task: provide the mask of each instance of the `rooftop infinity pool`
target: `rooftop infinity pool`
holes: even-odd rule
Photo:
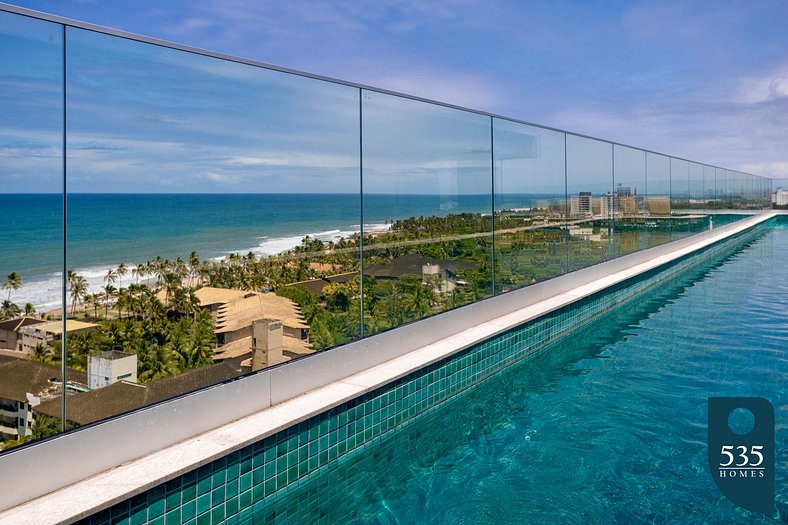
[[[310,522],[368,524],[638,523],[780,523],[788,519],[788,380],[788,222],[772,222],[762,235],[720,263],[702,266],[630,303],[553,346],[454,398],[420,419],[389,434],[381,443],[343,462],[269,505],[265,514],[287,514],[288,508],[309,506]],[[738,508],[718,491],[707,469],[706,404],[709,396],[761,396],[771,400],[776,416],[776,485],[778,515],[769,518]]]

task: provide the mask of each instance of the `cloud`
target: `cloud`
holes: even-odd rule
[[[200,177],[211,182],[226,185],[234,185],[249,182],[249,177],[242,174],[234,173],[225,173],[214,171],[208,171]]]
[[[738,80],[739,88],[737,96],[740,102],[753,104],[788,97],[788,63],[781,65],[766,73],[761,73],[742,77]]]
[[[759,174],[776,179],[788,179],[788,161],[776,161],[772,162],[756,162],[743,164],[741,169],[746,172],[758,173]],[[788,180],[784,181],[778,181],[785,186],[783,187],[788,187]],[[777,187],[774,183],[773,187]]]
[[[361,0],[350,2],[308,0],[194,0],[188,3],[142,0],[132,14],[106,1],[83,11],[91,20],[163,38],[423,97],[485,110],[738,169],[756,169],[779,174],[788,160],[788,48],[783,25],[788,13],[784,0],[662,2],[645,0],[622,4],[456,0]],[[335,158],[321,150],[308,152],[310,141],[326,131],[322,128],[292,151],[277,153],[282,144],[270,139],[275,135],[292,140],[307,132],[312,96],[304,96],[304,111],[290,114],[302,131],[277,129],[270,135],[232,125],[239,119],[214,100],[190,99],[190,89],[204,90],[207,86],[187,80],[168,102],[201,117],[177,123],[177,114],[144,117],[164,119],[158,126],[152,120],[150,128],[192,133],[189,140],[214,146],[209,168],[219,174],[243,169],[272,171],[314,165],[326,170],[341,169],[342,155]],[[254,86],[259,71],[215,61],[192,61],[189,66],[222,79],[234,78]],[[338,114],[343,127],[351,126],[356,114]],[[266,85],[266,92],[289,89],[286,83]],[[237,93],[217,100],[235,102],[248,97]],[[213,102],[216,115],[209,117],[200,110]],[[225,143],[219,130],[230,128],[225,137],[243,144]],[[185,169],[206,170],[190,161]],[[171,139],[162,132],[155,137],[166,143]],[[266,143],[265,151],[245,146]],[[63,2],[63,10],[76,9],[73,3]]]
[[[248,167],[253,166],[324,169],[358,169],[358,158],[349,158],[341,155],[319,154],[312,151],[284,151],[282,152],[272,152],[265,156],[261,155],[249,156],[233,156],[224,161],[229,165]]]

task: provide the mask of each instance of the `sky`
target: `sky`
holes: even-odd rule
[[[289,68],[455,104],[760,175],[788,178],[788,2],[781,0],[714,1],[609,1],[437,0],[426,1],[382,0],[327,1],[293,0],[134,0],[16,0],[15,5]],[[87,139],[81,144],[75,132],[75,145],[84,156],[75,158],[75,164],[99,166],[102,173],[127,170],[131,159],[114,159],[115,165],[102,165],[91,152],[126,148],[108,135],[102,143]],[[357,136],[338,137],[331,151],[343,152],[313,161],[338,176],[350,161]],[[287,164],[304,153],[294,150],[289,160],[264,154],[221,157],[242,166]],[[304,86],[303,91],[312,102],[289,113],[303,119],[321,103],[320,96],[347,98],[345,93],[316,93]],[[335,104],[332,115],[318,115],[339,125],[354,118],[350,102]],[[206,185],[244,176],[228,167],[201,175]],[[99,58],[107,46],[84,37],[82,57]],[[75,90],[75,101],[95,104],[99,86],[85,80],[83,97]],[[100,135],[101,127],[86,121],[82,131]],[[226,109],[240,118],[245,115],[243,106]],[[254,118],[276,121],[277,115],[263,112]],[[247,79],[237,81],[237,95],[249,95],[242,86]],[[159,138],[157,148],[178,148]],[[165,56],[158,63],[177,69]],[[193,70],[205,70],[206,64],[194,63]],[[219,135],[201,138],[221,143]],[[91,185],[89,172],[81,183]],[[153,135],[157,124],[149,123]]]

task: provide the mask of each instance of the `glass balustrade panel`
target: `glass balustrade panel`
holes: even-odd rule
[[[366,334],[373,334],[490,296],[493,292],[491,117],[406,98],[364,90],[362,94],[362,129],[364,244],[364,328]]]
[[[11,450],[15,447],[58,432],[62,429],[63,380],[62,371],[63,283],[63,27],[58,24],[0,11],[0,208],[2,215],[0,228],[0,450]],[[84,371],[68,369],[66,386],[84,381]],[[43,414],[36,409],[43,403],[52,403],[52,414]]]
[[[537,283],[564,273],[566,265],[566,228],[567,204],[565,180],[565,135],[560,132],[495,118],[493,122],[493,143],[495,178],[495,291],[500,293]]]

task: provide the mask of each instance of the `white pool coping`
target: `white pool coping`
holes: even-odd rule
[[[717,234],[708,236],[692,244],[598,279],[479,325],[329,384],[158,451],[83,480],[0,513],[0,522],[4,525],[40,525],[70,523],[95,513],[187,472],[366,393],[496,335],[621,282],[680,258],[744,231],[781,213],[766,212],[728,225]]]

